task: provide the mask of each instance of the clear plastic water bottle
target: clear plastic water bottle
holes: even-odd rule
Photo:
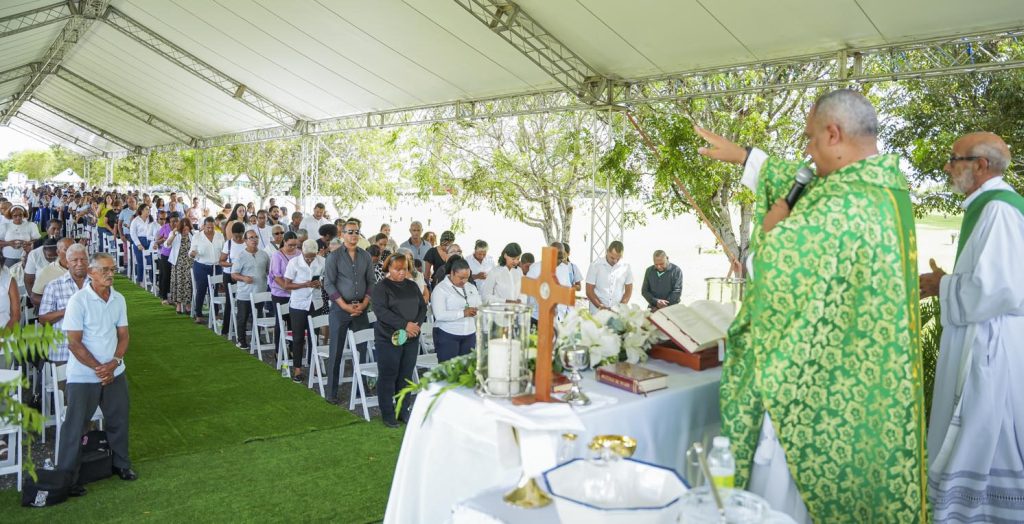
[[[730,442],[728,437],[718,436],[713,439],[713,448],[708,454],[707,461],[711,479],[715,486],[721,488],[733,488],[735,484],[735,471],[736,467],[735,460],[730,449]]]
[[[51,459],[50,458],[46,458],[43,465],[43,469],[48,470],[52,470],[54,469],[54,465]]]

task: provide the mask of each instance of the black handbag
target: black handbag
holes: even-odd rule
[[[37,482],[28,477],[23,486],[21,497],[21,505],[25,507],[46,507],[60,504],[69,498],[70,476],[67,472],[55,470],[39,469],[37,473]]]
[[[83,435],[80,453],[80,462],[78,478],[78,483],[83,485],[110,477],[113,473],[112,451],[109,446],[106,432],[101,430],[93,430]]]

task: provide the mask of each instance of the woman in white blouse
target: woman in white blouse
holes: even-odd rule
[[[325,262],[323,257],[318,256],[319,247],[315,239],[307,239],[302,245],[302,254],[289,260],[284,273],[284,289],[290,291],[289,306],[289,323],[293,338],[292,344],[293,380],[300,383],[303,379],[302,364],[307,345],[305,337],[308,327],[308,317],[323,305],[320,289]],[[312,339],[309,344],[311,350]]]
[[[430,302],[434,318],[433,339],[438,361],[442,362],[470,352],[475,346],[475,317],[481,304],[481,298],[475,286],[468,283],[470,274],[470,265],[463,259],[459,258],[451,262],[451,271],[433,290]]]
[[[129,227],[129,235],[131,239],[135,264],[135,281],[140,284],[142,283],[145,263],[147,261],[151,263],[152,259],[151,255],[149,251],[150,244],[153,239],[150,235],[151,224],[153,221],[150,215],[150,205],[143,203],[137,208],[135,217],[132,220]]]
[[[522,253],[521,247],[516,243],[510,243],[505,246],[498,260],[498,265],[489,271],[481,286],[481,292],[484,303],[520,303],[522,273],[519,269],[519,259]]]
[[[39,239],[41,235],[37,226],[26,219],[27,213],[24,207],[16,205],[11,207],[6,217],[9,221],[0,226],[0,245],[4,259],[4,266],[10,267],[20,262],[27,252],[31,250],[33,244],[32,240]]]
[[[208,291],[208,281],[211,275],[220,273],[218,266],[221,252],[224,244],[224,236],[214,230],[214,219],[208,216],[204,221],[201,229],[192,234],[190,256],[195,259],[192,269],[196,288],[194,292],[195,299],[192,310],[196,319],[196,323],[202,324],[206,321],[201,316],[203,307]]]

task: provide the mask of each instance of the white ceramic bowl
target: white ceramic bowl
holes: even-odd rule
[[[674,470],[632,459],[624,459],[607,466],[602,466],[578,458],[543,473],[547,491],[554,497],[559,519],[564,523],[611,524],[670,524],[676,522],[680,511],[679,500],[688,489],[684,481]],[[609,478],[615,496],[609,499],[608,482]]]

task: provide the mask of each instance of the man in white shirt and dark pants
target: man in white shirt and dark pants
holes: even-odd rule
[[[112,286],[116,264],[108,253],[98,252],[91,257],[89,268],[90,283],[71,297],[65,310],[62,328],[67,335],[71,357],[68,362],[67,377],[67,410],[58,447],[58,469],[69,473],[72,478],[71,495],[76,496],[84,495],[86,491],[77,482],[82,431],[98,407],[102,408],[105,429],[113,456],[113,471],[123,480],[134,480],[138,477],[131,467],[128,442],[129,400],[123,359],[128,347],[129,337],[125,299]]]
[[[606,255],[592,263],[588,271],[586,281],[586,293],[590,303],[590,310],[592,314],[601,309],[609,309],[621,303],[628,303],[631,295],[633,281],[632,272],[629,264],[621,261],[624,246],[622,242],[617,240],[610,243],[606,251]]]

